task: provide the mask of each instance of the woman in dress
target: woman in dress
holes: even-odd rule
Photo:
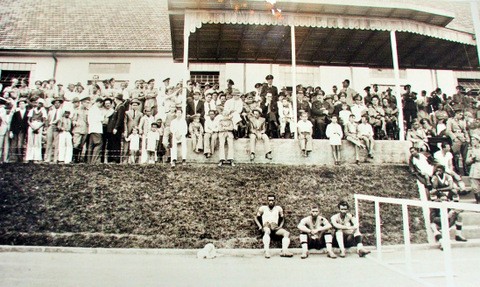
[[[337,165],[341,164],[340,163],[341,146],[342,142],[343,134],[342,127],[338,123],[338,119],[336,115],[331,116],[331,123],[327,125],[326,131],[326,135],[328,139],[329,137],[329,142],[331,146],[335,163]]]

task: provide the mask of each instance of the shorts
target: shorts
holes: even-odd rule
[[[301,235],[306,235],[307,237],[307,243],[308,249],[316,249],[318,250],[322,249],[326,247],[327,241],[326,239],[325,236],[330,236],[332,235],[328,232],[323,232],[314,237],[311,236],[313,235],[301,233],[303,234]],[[331,243],[332,240],[330,238],[329,242],[328,243]]]

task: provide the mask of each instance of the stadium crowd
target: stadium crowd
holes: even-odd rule
[[[373,158],[374,140],[393,140],[399,138],[399,131],[397,99],[390,88],[380,92],[378,85],[367,86],[361,94],[350,87],[350,80],[344,80],[341,87],[334,86],[328,93],[320,87],[296,85],[297,103],[293,105],[291,92],[285,87],[279,89],[273,84],[274,76],[267,75],[264,82],[256,84],[251,92],[243,93],[236,89],[234,81],[229,79],[225,90],[220,90],[218,84],[187,82],[188,86],[183,88],[182,83],[172,86],[168,77],[157,88],[153,79],[148,81],[137,80],[132,88],[128,82],[117,83],[115,79],[90,81],[87,85],[70,83],[65,87],[54,80],[36,81],[32,89],[24,79],[12,79],[11,84],[3,89],[0,101],[0,162],[38,162],[143,163],[170,162],[173,167],[176,163],[179,145],[182,150],[182,163],[186,163],[187,137],[192,139],[192,150],[209,158],[218,150],[219,165],[227,163],[234,165],[234,139],[241,138],[250,138],[250,159],[254,161],[256,141],[262,141],[265,146],[265,158],[272,159],[270,139],[283,138],[293,138],[296,131],[303,156],[307,157],[312,151],[312,139],[329,139],[336,164],[340,164],[342,138],[356,147],[356,162],[359,162],[358,149],[367,149],[369,158]],[[436,152],[442,143],[450,143],[452,148],[454,170],[461,175],[468,174],[466,160],[470,139],[470,133],[476,128],[477,114],[477,102],[474,96],[458,85],[456,94],[448,96],[439,88],[429,94],[425,90],[418,94],[412,91],[410,85],[406,85],[401,98],[406,136],[413,146],[423,151]]]

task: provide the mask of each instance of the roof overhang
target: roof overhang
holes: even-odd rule
[[[225,1],[169,1],[173,52],[174,60],[183,61],[183,36],[185,30],[189,35],[189,62],[240,62],[291,63],[290,26],[296,26],[296,49],[297,63],[307,65],[337,65],[383,67],[392,67],[389,31],[397,31],[397,40],[400,68],[426,68],[468,70],[478,69],[478,59],[475,47],[476,43],[472,34],[448,29],[442,26],[454,18],[437,11],[406,8],[395,4],[395,8],[386,2],[383,6],[373,8],[367,5],[371,0],[357,6],[345,4],[324,4],[331,1],[292,1],[290,9],[298,12],[282,11],[280,17],[265,10],[265,1],[248,1],[249,5],[263,6],[263,10],[231,9]],[[311,12],[323,5],[331,5],[339,9],[344,9],[341,15],[331,13],[323,14]],[[380,17],[388,10],[399,18]],[[422,22],[418,15],[423,13],[430,13]],[[332,8],[320,8],[324,11],[337,11]],[[197,8],[202,10],[192,10],[186,8]],[[415,12],[403,13],[409,9]],[[436,19],[445,17],[443,22]],[[305,9],[311,13],[302,13]],[[400,17],[400,11],[406,16]],[[357,16],[363,13],[369,16]],[[435,21],[443,23],[438,25]],[[282,7],[287,4],[282,2]]]

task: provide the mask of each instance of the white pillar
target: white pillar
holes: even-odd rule
[[[292,61],[292,65],[291,69],[292,77],[292,100],[293,112],[294,120],[296,123],[298,118],[297,113],[297,102],[296,81],[297,83],[296,75],[297,71],[296,70],[296,49],[295,30],[295,26],[292,24],[290,25],[291,29],[291,41]],[[297,139],[298,137],[298,132],[293,130],[295,137],[293,138]]]
[[[187,80],[190,79],[189,64],[189,39],[190,33],[189,26],[190,20],[189,22],[189,17],[185,13],[184,20],[184,35],[183,39],[184,45],[183,62],[184,70],[184,75],[182,81],[183,81],[182,102],[182,110],[185,116],[186,116],[186,101],[188,93]]]
[[[480,22],[478,9],[478,5],[477,1],[479,0],[473,0],[470,2],[471,6],[472,18],[474,26],[475,35],[477,51],[478,58],[480,64],[480,44],[479,46],[480,38]]]
[[[393,64],[394,68],[395,84],[395,92],[398,110],[399,110],[399,115],[398,119],[399,127],[399,140],[405,140],[404,130],[403,117],[403,109],[401,96],[400,83],[400,78],[399,65],[397,47],[396,37],[395,30],[391,30],[390,33],[391,44]]]

